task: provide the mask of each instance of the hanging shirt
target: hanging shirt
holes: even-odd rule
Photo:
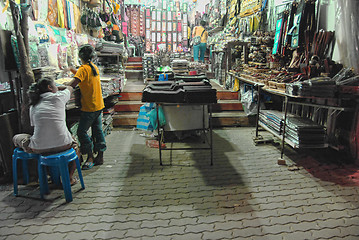
[[[31,126],[34,126],[34,133],[30,140],[29,147],[33,149],[39,150],[48,149],[65,146],[66,145],[71,144],[73,140],[71,135],[67,128],[66,124],[66,120],[65,107],[70,98],[70,91],[66,89],[62,91],[57,91],[56,93],[48,92],[44,93],[40,95],[41,98],[38,104],[30,107],[30,120]]]
[[[101,110],[104,108],[104,103],[103,99],[100,79],[99,72],[98,68],[92,63],[94,65],[98,75],[96,76],[93,75],[90,65],[86,64],[80,66],[74,77],[80,80],[79,86],[81,93],[81,104],[82,106],[81,111],[88,112],[93,112]]]

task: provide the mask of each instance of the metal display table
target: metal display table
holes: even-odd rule
[[[157,138],[159,145],[159,153],[160,165],[162,165],[162,151],[183,150],[210,150],[210,165],[213,165],[213,150],[212,127],[212,107],[213,103],[170,103],[156,102],[157,124],[157,128],[158,134]],[[168,106],[202,106],[202,124],[201,128],[195,129],[191,128],[187,130],[202,131],[204,138],[204,142],[208,147],[180,147],[162,148],[162,144],[164,141],[163,133],[165,131],[162,125],[160,128],[159,113],[159,109],[160,105],[161,107]],[[208,124],[206,124],[206,120],[208,120]]]
[[[349,107],[334,106],[330,106],[326,104],[319,104],[307,102],[303,102],[303,100],[308,99],[318,99],[325,100],[330,98],[296,96],[288,94],[282,91],[280,91],[266,87],[263,83],[259,83],[249,79],[244,78],[234,73],[227,72],[232,77],[236,77],[241,81],[245,83],[250,84],[254,86],[258,92],[257,112],[256,121],[256,128],[254,142],[256,143],[262,141],[259,135],[259,126],[272,134],[277,138],[281,139],[281,159],[283,159],[284,149],[285,143],[294,148],[304,148],[299,146],[291,141],[286,137],[286,126],[288,111],[290,107],[296,105],[308,108],[310,108],[314,111],[318,111],[318,109],[326,109],[327,111],[326,117],[327,121],[327,134],[329,135],[331,130],[335,129],[336,121],[337,116],[342,112],[347,112],[354,111],[354,109]],[[284,114],[282,134],[278,134],[264,124],[259,121],[260,106],[261,96],[264,92],[267,93],[282,97],[284,98],[283,105],[283,110]],[[306,148],[321,148],[330,146],[335,148],[329,144],[325,144],[327,145],[321,147],[315,146],[309,146]]]

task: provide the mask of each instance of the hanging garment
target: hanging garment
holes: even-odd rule
[[[79,7],[77,5],[73,4],[72,7],[73,5],[74,21],[74,29],[76,33],[82,33],[82,28],[81,19],[80,21],[81,17],[81,13]]]
[[[64,28],[66,28],[67,30],[68,26],[68,21],[67,14],[68,16],[67,9],[67,4],[66,0],[62,0],[63,5],[64,21]]]
[[[49,5],[49,0],[38,0],[38,21],[45,22],[47,18],[49,9],[48,7]]]
[[[47,15],[47,19],[50,25],[53,26],[58,26],[57,22],[58,16],[58,9],[57,0],[49,0],[48,6],[48,10],[49,10]]]
[[[64,28],[65,28],[64,10],[64,9],[62,0],[57,0],[57,9],[58,14],[57,23],[59,27]]]

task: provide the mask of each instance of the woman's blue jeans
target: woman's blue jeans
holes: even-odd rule
[[[208,44],[205,43],[201,43],[197,45],[194,45],[193,47],[193,51],[194,57],[193,55],[194,61],[198,61],[199,54],[200,54],[200,58],[199,58],[201,62],[204,62],[204,57],[206,49],[206,45]]]
[[[80,147],[81,153],[86,154],[93,152],[106,151],[106,144],[105,139],[102,128],[102,118],[101,116],[102,110],[94,112],[81,112],[81,115],[77,131],[77,135],[80,143]],[[92,139],[87,133],[91,126]]]

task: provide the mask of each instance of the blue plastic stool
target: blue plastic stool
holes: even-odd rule
[[[85,187],[82,175],[81,170],[80,162],[75,150],[72,148],[68,150],[57,154],[45,156],[40,155],[38,164],[38,168],[40,187],[40,192],[41,198],[44,198],[44,195],[49,193],[49,189],[47,179],[46,166],[57,167],[59,170],[65,195],[66,202],[70,202],[73,200],[72,196],[70,180],[69,174],[68,163],[72,161],[75,161],[77,169],[81,184],[82,189],[85,189]]]
[[[14,195],[17,196],[18,194],[18,185],[17,166],[17,162],[19,159],[22,160],[22,169],[23,181],[25,185],[29,183],[28,163],[27,165],[28,159],[32,159],[39,160],[40,156],[39,154],[35,154],[27,153],[20,148],[15,148],[12,157],[12,163],[13,177]]]

